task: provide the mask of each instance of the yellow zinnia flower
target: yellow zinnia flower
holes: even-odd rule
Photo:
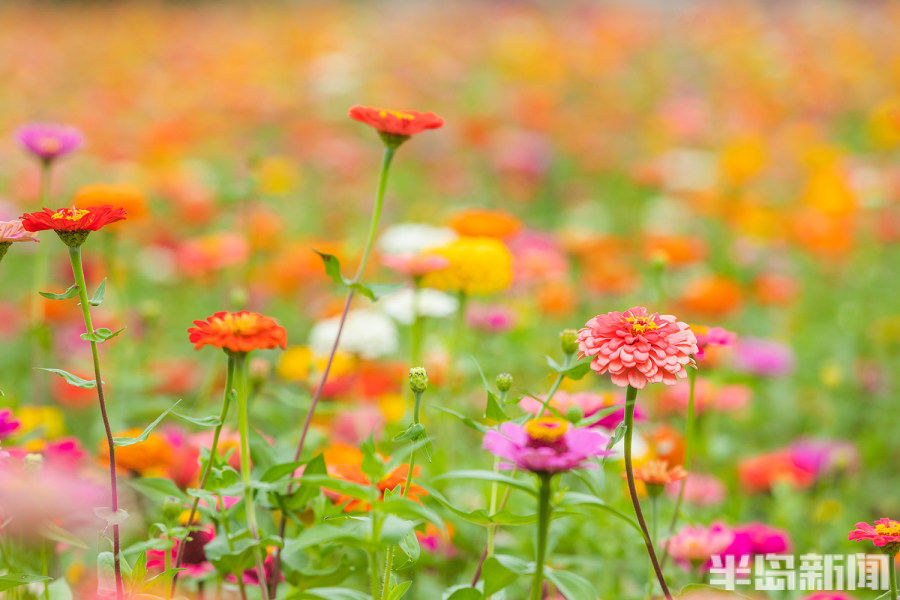
[[[512,280],[512,255],[506,246],[499,240],[487,237],[461,237],[446,245],[430,252],[450,260],[448,267],[427,274],[421,283],[425,286],[445,290],[459,291],[468,295],[494,293],[508,288]]]

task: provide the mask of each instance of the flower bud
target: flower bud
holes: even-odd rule
[[[584,416],[584,412],[582,408],[576,405],[572,405],[566,410],[565,417],[566,420],[574,424],[576,424],[582,420]]]
[[[173,498],[169,498],[162,504],[162,512],[164,519],[168,522],[175,522],[181,515],[184,509],[181,502]]]
[[[422,367],[412,367],[409,372],[409,381],[410,389],[415,393],[423,393],[427,388],[428,378],[426,370]]]
[[[560,334],[560,344],[563,352],[568,355],[576,353],[578,350],[578,346],[577,331],[573,329],[565,329]]]
[[[509,373],[501,373],[497,375],[495,382],[497,387],[500,392],[505,392],[509,391],[511,387],[513,382],[513,376]]]

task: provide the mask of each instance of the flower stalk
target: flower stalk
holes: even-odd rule
[[[103,389],[97,342],[92,339],[90,343],[98,401],[105,432],[109,455],[109,471],[111,495],[111,509],[114,516],[118,511],[118,498],[115,453],[115,446],[108,416]],[[88,336],[93,336],[95,332],[92,323],[82,261],[81,246],[68,246],[69,255],[74,277],[78,292],[85,328]],[[123,600],[124,594],[120,560],[120,547],[119,526],[116,522],[113,526],[113,553],[117,600]]]
[[[536,547],[535,568],[531,590],[530,600],[541,600],[543,596],[544,564],[546,559],[548,534],[552,508],[550,500],[552,475],[548,473],[538,473],[540,485],[539,489],[538,506],[537,540]]]

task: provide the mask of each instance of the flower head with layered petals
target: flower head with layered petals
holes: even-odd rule
[[[83,144],[84,138],[80,130],[71,126],[49,123],[31,123],[19,128],[16,137],[20,144],[33,155],[45,162],[49,162],[59,157],[70,153],[76,150]]]
[[[900,522],[887,518],[883,518],[876,521],[872,524],[865,522],[858,522],[848,536],[848,540],[852,541],[865,540],[869,540],[877,547],[883,547],[887,546],[895,551],[900,547]]]
[[[190,341],[198,350],[207,344],[234,353],[246,353],[257,349],[285,348],[287,343],[286,331],[272,318],[248,311],[231,312],[221,311],[204,320],[193,321],[195,326],[188,329]]]
[[[649,314],[645,307],[634,307],[622,313],[616,311],[599,315],[589,320],[578,333],[580,356],[592,357],[591,368],[598,374],[609,372],[613,383],[622,387],[631,386],[638,389],[644,388],[647,384],[660,382],[670,385],[687,375],[685,365],[695,365],[692,355],[698,351],[696,337],[687,324],[679,321],[672,315]]]
[[[439,128],[444,125],[444,120],[431,112],[421,112],[409,110],[388,110],[359,105],[355,105],[349,111],[349,117],[372,127],[381,133],[400,137],[404,139],[426,130]]]
[[[482,446],[497,456],[510,461],[514,467],[538,473],[551,474],[589,466],[585,463],[589,458],[611,454],[606,448],[608,437],[593,429],[571,427],[567,421],[552,417],[541,417],[526,422],[524,426],[511,422],[501,424],[499,430],[489,430],[484,436]]]
[[[46,230],[54,230],[63,242],[70,246],[80,246],[90,232],[96,231],[109,224],[125,219],[127,214],[124,208],[106,205],[101,206],[62,208],[55,210],[44,208],[40,211],[24,214],[21,218],[24,229],[31,232]]]
[[[24,228],[22,221],[18,220],[0,221],[0,243],[5,243],[31,241],[39,241],[36,237],[28,235],[29,231]]]

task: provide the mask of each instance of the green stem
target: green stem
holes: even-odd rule
[[[684,468],[690,472],[691,467],[692,453],[694,449],[695,423],[696,419],[695,392],[697,373],[696,369],[688,369],[689,389],[689,395],[686,419]],[[674,506],[674,510],[668,530],[669,534],[664,549],[661,564],[664,569],[669,556],[669,546],[680,516],[680,511],[683,504],[685,494],[686,478],[680,482],[678,495]]]
[[[558,374],[546,396],[546,397],[542,404],[541,410],[537,416],[540,417],[544,415],[545,411],[549,410],[553,410],[550,405],[553,397],[558,390],[562,382],[565,378],[565,373],[563,372]],[[563,369],[564,371],[568,369],[571,364],[572,354],[566,354],[564,358]]]
[[[251,477],[251,461],[249,439],[249,428],[247,374],[247,365],[246,354],[242,353],[235,355],[236,384],[240,442],[241,476],[244,489],[244,497],[248,527],[254,539],[259,543],[260,539],[256,515],[254,496]],[[258,543],[254,547],[258,581],[263,600],[269,600],[269,592],[266,580],[264,564],[261,550]]]
[[[229,410],[234,384],[235,358],[229,354],[227,358],[227,366],[225,388],[222,406],[217,425],[214,430],[209,456],[199,483],[199,489],[204,489],[210,473],[216,461],[218,444],[221,432]],[[191,530],[188,530],[181,539],[179,545],[175,562],[175,569],[179,569],[182,564],[184,549]],[[198,508],[200,497],[196,496],[190,509],[187,523],[188,529],[192,526]],[[170,595],[174,595],[180,572],[175,572],[171,586]]]
[[[372,511],[372,523],[371,540],[372,546],[368,553],[369,558],[370,576],[370,590],[373,600],[378,597],[379,581],[378,571],[379,571],[378,565],[376,545],[380,539],[381,525],[380,514],[376,511]]]
[[[423,317],[420,313],[420,301],[419,297],[421,289],[418,277],[414,281],[412,307],[413,317],[410,332],[411,338],[410,355],[412,367],[420,366],[421,362],[423,335],[423,329],[424,321]]]
[[[383,156],[378,185],[375,204],[366,243],[358,269],[354,278],[354,282],[359,282],[364,272],[377,232],[385,195],[390,165],[397,149],[386,146]]]
[[[98,348],[96,341],[90,341],[91,350],[94,369],[95,383],[101,415],[105,431],[109,457],[109,466],[111,493],[111,509],[113,514],[118,513],[117,479],[115,461],[115,446],[106,406],[101,375]],[[80,246],[68,247],[74,278],[78,291],[83,318],[87,334],[91,335],[95,334],[90,314]],[[113,550],[117,600],[122,600],[124,593],[121,571],[119,525],[115,524],[113,528]]]
[[[544,566],[547,549],[547,542],[551,512],[550,496],[551,492],[551,476],[548,472],[539,474],[540,482],[538,505],[538,523],[535,568],[530,597],[531,600],[541,600],[543,595]]]
[[[452,345],[452,356],[457,356],[462,348],[466,330],[466,311],[468,303],[468,296],[464,291],[460,290],[457,295],[458,299],[458,306],[455,323]]]
[[[898,600],[898,592],[895,561],[897,553],[896,551],[889,554],[889,566],[888,564],[890,585],[891,600]]]
[[[662,590],[667,600],[673,600],[666,583],[651,540],[641,508],[635,485],[632,461],[632,441],[634,426],[634,415],[637,391],[633,386],[628,385],[626,395],[625,420],[624,449],[624,457],[626,476],[631,499],[653,569],[660,584]]]
[[[217,496],[216,508],[229,551],[234,552],[234,545],[231,536],[230,527],[228,523],[228,518],[225,512],[225,505],[224,498],[220,493]],[[241,600],[246,600],[246,588],[241,571],[235,573]]]

